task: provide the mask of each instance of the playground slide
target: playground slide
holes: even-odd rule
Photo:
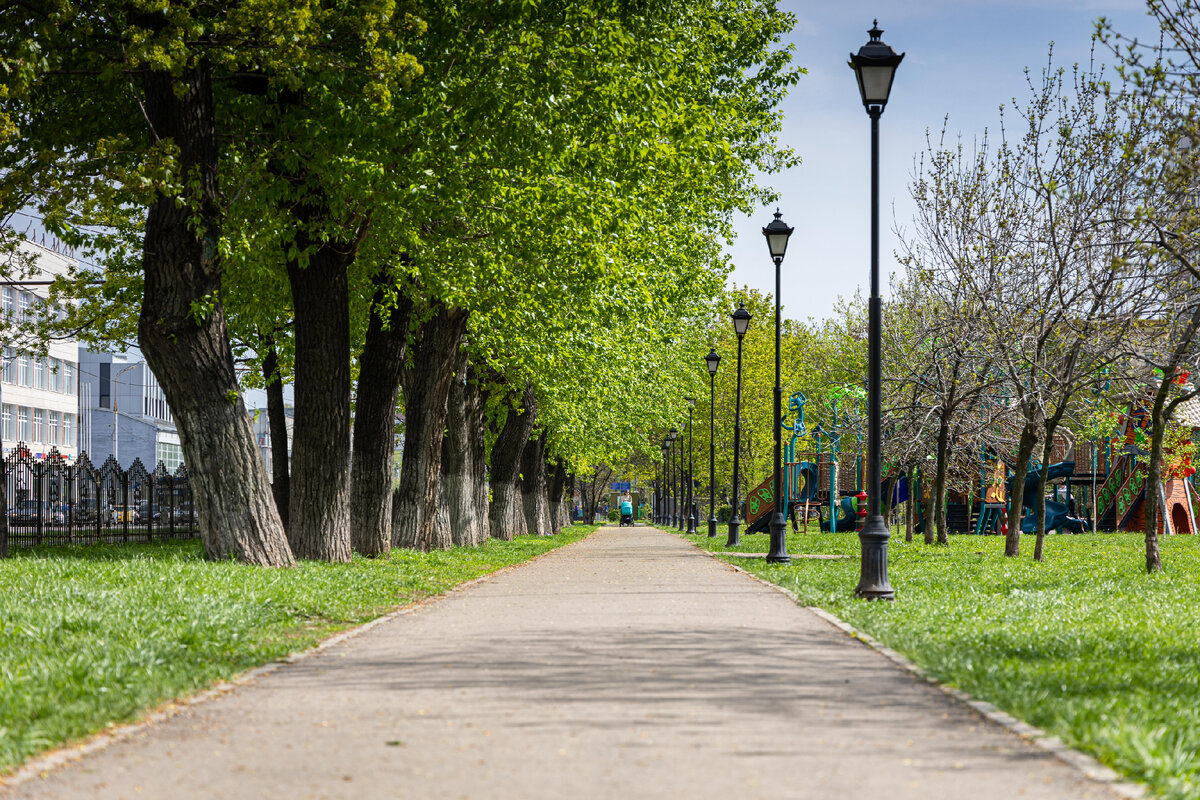
[[[1079,534],[1090,529],[1086,520],[1068,515],[1066,504],[1046,500],[1046,530],[1063,530]],[[1022,494],[1022,506],[1031,510],[1030,514],[1022,519],[1021,528],[1024,533],[1034,533],[1036,522],[1033,512],[1036,507],[1040,469],[1028,471]],[[1051,465],[1048,469],[1047,480],[1051,480],[1070,477],[1074,474],[1075,464],[1072,460]],[[1006,487],[1010,497],[1014,496],[1012,490],[1012,478],[1009,478]]]
[[[798,503],[814,503],[818,502],[818,469],[816,464],[812,462],[804,461],[800,463],[800,471],[803,478],[803,487],[794,501]]]
[[[838,532],[852,532],[857,529],[858,521],[858,517],[856,511],[856,504],[854,498],[847,497],[841,499],[839,505],[839,515],[837,519],[837,528]],[[830,523],[827,518],[823,518],[820,523],[820,531],[825,532],[830,531]]]

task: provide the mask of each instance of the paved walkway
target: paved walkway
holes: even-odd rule
[[[1110,798],[1109,791],[953,701],[768,587],[695,550],[674,535],[642,527],[605,530],[526,566],[502,573],[257,680],[12,792],[15,798],[581,798],[918,798],[922,800],[1010,798]]]

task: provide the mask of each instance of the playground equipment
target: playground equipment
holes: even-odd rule
[[[810,434],[817,445],[817,453],[797,453],[797,442],[809,433],[804,418],[805,395],[801,392],[794,392],[789,399],[788,412],[781,425],[792,434],[784,449],[784,468],[782,484],[784,507],[792,515],[794,531],[802,523],[806,531],[811,510],[816,509],[821,531],[855,531],[865,515],[866,502],[863,490],[863,472],[865,461],[860,452],[845,454],[840,449],[841,431],[837,428],[836,400],[833,409],[833,421],[828,429],[818,424]],[[774,500],[775,476],[770,476],[747,494],[744,533],[761,533],[767,530]]]
[[[1071,515],[1068,504],[1047,499],[1045,503],[1045,530],[1063,530],[1073,533],[1081,533],[1092,529],[1088,521]],[[1036,530],[1036,520],[1034,512],[1038,497],[1038,489],[1041,478],[1041,468],[1028,470],[1021,497],[1023,507],[1030,509],[1031,513],[1023,518],[1021,524],[1022,532],[1031,533]],[[1075,461],[1065,461],[1050,466],[1047,470],[1047,482],[1073,476],[1075,469]],[[1009,478],[1006,484],[1006,489],[1011,497],[1013,490],[1013,478]]]

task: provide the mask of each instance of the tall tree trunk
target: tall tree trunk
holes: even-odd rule
[[[911,467],[908,470],[908,498],[905,503],[905,542],[913,542],[914,526],[915,502],[915,468]]]
[[[944,413],[940,420],[937,448],[935,480],[932,495],[937,542],[948,546],[946,496],[946,488],[949,456],[950,424]],[[932,532],[927,527],[926,534],[926,544],[932,544],[931,536]]]
[[[412,305],[410,297],[389,287],[393,282],[392,270],[384,270],[374,277],[375,290],[371,302],[368,327],[359,361],[359,375],[355,403],[350,491],[351,544],[354,551],[368,557],[386,555],[391,548],[392,498],[397,400],[404,363]]]
[[[291,261],[287,268],[294,308],[295,376],[294,384],[295,414],[292,453],[292,479],[288,535],[296,557],[339,563],[351,560],[349,495],[350,463],[350,419],[351,397],[348,271],[357,244],[333,241],[315,242],[303,227],[297,238],[299,245],[309,250],[308,264]],[[314,224],[324,216],[320,210],[301,209],[302,225]]]
[[[1158,536],[1160,508],[1159,510],[1157,487],[1161,479],[1161,469],[1164,433],[1165,433],[1165,407],[1170,385],[1169,373],[1166,374],[1156,394],[1151,413],[1151,450],[1146,479],[1144,504],[1145,518],[1144,536],[1145,540],[1146,568],[1148,573],[1161,572],[1162,567]]]
[[[465,348],[460,348],[455,364],[455,375],[450,390],[447,407],[445,434],[442,444],[442,482],[452,540],[456,546],[479,546],[488,537],[486,489],[483,485],[483,398],[468,365],[468,355]]]
[[[1039,562],[1043,561],[1044,547],[1044,540],[1046,532],[1046,487],[1048,483],[1048,474],[1053,448],[1053,438],[1066,406],[1067,398],[1063,398],[1058,411],[1045,422],[1044,437],[1042,451],[1042,468],[1038,484],[1037,505],[1035,511],[1035,530],[1036,534],[1034,560]]]
[[[520,482],[520,464],[525,445],[531,434],[536,420],[536,403],[532,385],[527,385],[521,399],[522,409],[509,407],[504,425],[492,446],[491,473],[492,502],[489,511],[490,532],[493,539],[511,540],[528,532],[523,509]]]
[[[1037,432],[1036,421],[1027,415],[1019,442],[1016,462],[1013,466],[1012,488],[1009,499],[1010,503],[1008,514],[1008,532],[1006,538],[1005,557],[1017,557],[1019,553],[1021,530],[1021,523],[1023,515],[1022,499],[1030,458],[1037,441]]]
[[[273,341],[268,347],[263,363],[263,369],[266,386],[268,418],[268,423],[271,439],[271,450],[272,474],[271,487],[277,512],[285,531],[288,527],[290,496],[290,460],[286,410],[284,402],[282,375],[279,373],[278,354]]]
[[[545,536],[553,533],[546,490],[547,479],[546,475],[545,446],[547,432],[544,427],[539,435],[528,440],[522,454],[521,463],[521,481],[522,503],[526,521],[527,530],[530,535]]]
[[[561,458],[556,458],[553,470],[549,470],[548,497],[551,514],[552,531],[556,534],[564,527],[570,524],[569,511],[564,496],[567,475],[566,462]]]
[[[487,394],[481,389],[482,379],[470,365],[468,371],[468,385],[472,399],[470,410],[471,429],[473,433],[471,441],[473,484],[475,495],[474,506],[478,521],[475,545],[483,545],[491,535],[489,499],[489,482],[486,443],[486,418]]]
[[[222,267],[216,242],[220,235],[215,120],[209,63],[201,59],[177,76],[146,70],[143,75],[145,110],[156,137],[172,141],[180,154],[180,174],[195,177],[198,187],[197,203],[180,202],[175,196],[160,195],[149,207],[145,226],[143,260],[144,290],[138,328],[139,344],[162,387],[178,428],[188,469],[206,558],[222,560],[231,558],[263,566],[288,566],[294,562],[284,529],[275,510],[266,472],[238,386],[220,295]]]
[[[422,325],[414,343],[413,367],[405,379],[405,439],[399,487],[393,509],[392,545],[425,551],[448,548],[452,545],[447,527],[438,526],[435,519],[442,464],[441,456],[449,393],[454,374],[455,360],[466,326],[468,315],[466,310],[439,306],[431,319]]]

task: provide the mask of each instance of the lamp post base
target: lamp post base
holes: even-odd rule
[[[708,537],[713,538],[717,537],[717,533],[718,521],[715,516],[710,516],[708,523]]]
[[[740,520],[732,517],[728,524],[728,535],[726,547],[735,547],[740,545]]]
[[[895,600],[895,593],[888,580],[887,569],[887,544],[890,534],[882,515],[875,515],[867,518],[863,529],[859,534],[861,546],[860,579],[855,591],[855,596],[867,600]]]
[[[687,530],[688,535],[698,535],[697,522],[697,516],[693,505],[692,511],[689,515],[688,519]]]
[[[772,516],[769,526],[770,536],[770,547],[766,559],[767,563],[779,563],[786,564],[792,562],[786,548],[786,521],[782,513],[775,511]]]

